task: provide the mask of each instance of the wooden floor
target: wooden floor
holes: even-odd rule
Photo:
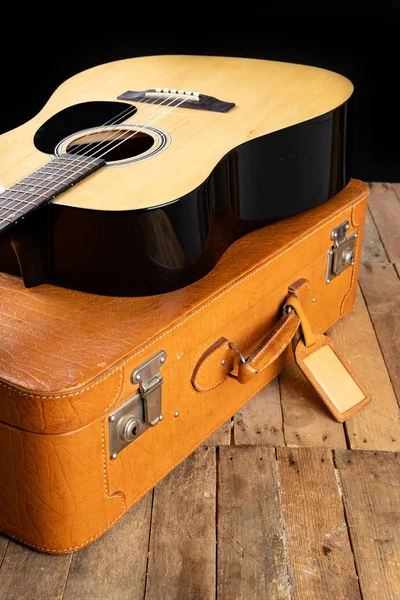
[[[225,426],[151,492],[100,540],[74,554],[58,556],[41,554],[0,536],[0,600],[56,599],[73,600],[252,600],[299,599],[322,600],[400,600],[400,184],[374,183],[371,187],[357,302],[352,312],[328,332],[372,395],[372,403],[342,425],[332,420],[296,366],[291,365]]]

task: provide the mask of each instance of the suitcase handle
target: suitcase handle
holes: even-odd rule
[[[300,325],[301,325],[306,347],[310,346],[314,341],[312,330],[304,311],[303,306],[310,288],[309,282],[305,279],[299,279],[289,287],[288,294],[283,307],[283,314],[279,320],[257,346],[245,357],[237,345],[223,337],[216,341],[202,356],[197,364],[192,377],[192,384],[199,391],[208,391],[223,382],[228,376],[234,377],[243,385],[274,362],[285,350],[289,345]],[[234,358],[236,354],[239,358],[236,375],[231,374],[234,368]]]
[[[300,324],[300,319],[292,307],[285,305],[285,309],[284,314],[278,322],[250,354],[245,358],[235,343],[229,342],[230,348],[235,351],[239,358],[237,377],[239,383],[244,384],[266,368],[276,360],[288,346],[293,338]]]

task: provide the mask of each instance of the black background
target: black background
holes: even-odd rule
[[[4,21],[0,43],[2,48],[0,133],[22,124],[32,117],[41,109],[58,85],[73,74],[101,63],[123,58],[153,54],[198,54],[252,57],[295,62],[323,67],[346,75],[355,85],[353,125],[352,176],[367,181],[400,182],[400,93],[397,88],[400,74],[400,2],[387,1],[375,5],[329,4],[313,5],[305,17],[303,6],[296,5],[299,12],[297,20],[290,4],[282,5],[279,18],[271,14],[268,4],[243,3],[234,5],[211,4],[206,7],[188,3],[163,5],[163,14],[150,2],[139,11],[134,6],[108,5],[108,9],[95,10],[88,20],[83,3],[80,8],[60,4],[55,14],[44,11],[31,15],[24,13],[22,21],[17,6],[13,16]]]

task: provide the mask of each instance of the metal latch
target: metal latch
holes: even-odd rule
[[[356,239],[359,235],[355,233],[346,238],[346,233],[350,226],[349,222],[345,221],[331,231],[331,238],[334,243],[333,247],[328,252],[328,256],[326,278],[326,284],[330,283],[335,277],[349,267],[354,266],[354,254]]]
[[[139,392],[115,411],[109,415],[109,435],[110,457],[113,461],[124,448],[136,439],[150,427],[156,426],[162,419],[162,388],[163,378],[159,368],[165,363],[167,355],[165,351],[161,351],[132,371],[131,380],[133,384],[139,384]]]

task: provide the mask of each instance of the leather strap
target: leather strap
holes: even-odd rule
[[[305,344],[307,348],[315,343],[315,339],[313,331],[305,312],[303,307],[299,299],[293,296],[289,296],[286,302],[284,309],[286,310],[290,307],[295,310],[296,315],[300,320],[302,332]]]
[[[279,320],[256,347],[245,357],[237,345],[222,337],[206,350],[197,363],[192,378],[192,385],[199,391],[207,391],[221,384],[232,373],[237,362],[237,373],[235,377],[240,383],[244,384],[272,364],[289,345],[301,323],[307,323],[304,312],[300,311],[301,304],[305,302],[311,286],[306,279],[298,279],[289,288],[282,316]],[[307,339],[312,339],[311,327]],[[293,304],[289,304],[289,300],[294,300]],[[292,310],[287,310],[289,305]]]
[[[200,358],[194,370],[191,382],[197,391],[208,391],[216,387],[226,379],[234,367],[234,361],[235,353],[231,348],[227,339],[222,337],[209,347]]]
[[[238,366],[238,374],[237,376],[239,383],[244,384],[260,372],[269,366],[273,361],[277,359],[290,343],[300,324],[300,319],[296,313],[293,311],[289,313],[285,313],[274,327],[260,343],[247,357],[244,362],[239,361]]]

